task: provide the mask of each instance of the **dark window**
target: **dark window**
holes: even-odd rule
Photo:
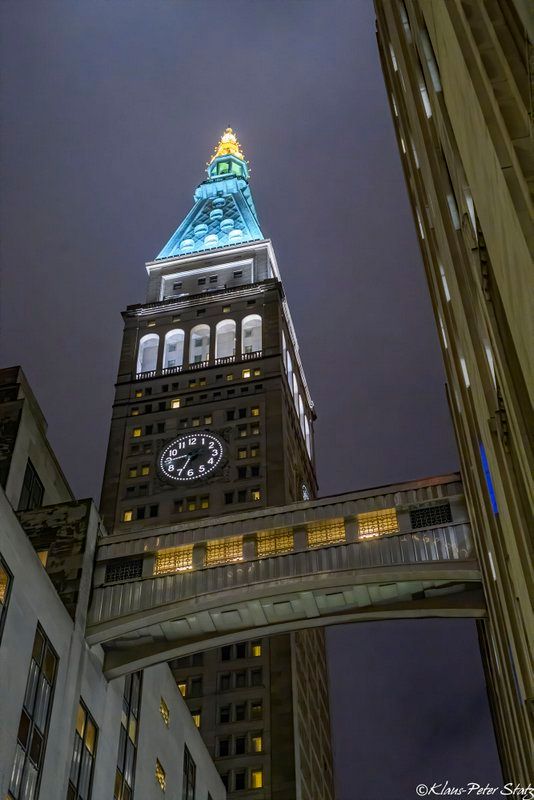
[[[91,790],[93,771],[96,753],[97,737],[97,726],[83,702],[80,700],[77,713],[76,726],[74,740],[74,744],[67,795],[67,800],[88,800],[91,795]]]
[[[236,645],[236,658],[240,659],[241,658],[246,658],[247,654],[247,644],[246,642],[242,642],[237,644]]]
[[[0,555],[0,640],[1,640],[3,628],[4,626],[13,579],[12,573],[10,571]]]
[[[254,686],[261,686],[262,684],[262,670],[260,669],[255,669],[251,670],[251,685]]]
[[[251,719],[257,720],[262,718],[262,701],[257,701],[252,703],[251,704]]]
[[[176,282],[174,283],[173,284],[173,290],[177,290],[181,288],[182,288],[182,282]]]
[[[247,415],[247,409],[245,408],[240,408],[238,414],[240,419],[241,418],[245,418]]]
[[[444,504],[426,507],[410,508],[410,522],[413,529],[428,527],[447,524],[452,522],[452,516],[449,502]]]
[[[238,473],[238,479],[245,479],[246,477],[246,467],[238,467],[237,471]]]
[[[232,410],[227,410],[226,415],[227,422],[235,419],[235,409],[230,409]]]
[[[22,711],[19,724],[14,764],[9,787],[10,796],[17,800],[37,796],[42,764],[44,758],[57,669],[58,659],[42,629],[38,626],[35,635]]]
[[[219,757],[224,757],[229,755],[230,751],[230,739],[220,739],[219,744],[218,753]]]
[[[238,501],[239,503],[246,502],[247,497],[247,493],[246,490],[239,490],[238,493]]]
[[[141,520],[145,518],[145,507],[140,507],[136,509],[136,518],[137,520]]]
[[[196,653],[192,655],[192,657],[191,662],[193,666],[202,666],[203,664],[203,654],[202,652],[200,653]]]
[[[192,677],[190,683],[190,697],[198,697],[202,696],[203,689],[203,685],[202,676]]]
[[[164,401],[158,403],[158,410],[160,411],[164,411],[166,408],[166,402]]]
[[[161,388],[162,392],[168,392],[169,386],[168,384],[163,384]]]
[[[241,790],[245,789],[245,781],[246,773],[243,771],[236,771],[234,775],[234,790]]]
[[[199,278],[198,281],[198,285],[205,285],[206,283],[206,278]]]
[[[222,673],[219,677],[219,691],[226,691],[230,689],[230,673]]]
[[[184,744],[183,778],[182,800],[194,800],[195,796],[196,772],[196,766],[188,749]]]
[[[146,404],[144,408],[144,413],[151,413],[152,411],[152,404]]]
[[[238,688],[244,688],[246,685],[246,673],[244,670],[235,673],[235,687]]]
[[[41,506],[44,492],[44,488],[31,461],[28,459],[27,463],[19,502],[18,509],[20,511],[32,510]]]
[[[216,283],[218,281],[218,277],[216,276],[210,276],[209,281],[211,283]]]
[[[147,425],[145,428],[145,435],[151,435],[153,432],[153,425]]]
[[[130,559],[123,558],[111,561],[106,565],[105,578],[105,582],[109,582],[120,581],[138,578],[142,577],[142,572],[143,558]]]
[[[136,756],[137,752],[138,723],[141,699],[141,685],[142,671],[126,676],[124,689],[116,775],[113,798],[117,800],[131,800],[133,794]]]
[[[244,703],[240,703],[235,705],[235,721],[241,721],[245,720],[246,716],[246,706]]]
[[[221,647],[221,660],[225,661],[233,659],[232,658],[232,648],[231,644],[226,646]]]
[[[260,472],[260,470],[259,465],[252,465],[251,468],[251,476],[254,477],[258,477]]]
[[[229,787],[229,773],[224,773],[226,774],[221,774],[221,779],[226,790],[228,791]]]
[[[205,309],[199,309],[201,310],[197,310],[196,315],[198,317],[205,315]]]
[[[225,504],[232,504],[233,502],[233,496],[234,496],[233,492],[228,492],[224,494],[225,500]]]
[[[241,270],[239,271],[234,271],[233,276],[235,278],[236,278],[242,277],[243,274]]]
[[[240,755],[245,753],[246,745],[246,740],[245,736],[235,737],[235,754]]]
[[[222,723],[226,723],[230,722],[230,706],[222,706],[219,710],[219,722]]]
[[[145,395],[151,395],[152,393],[152,387],[148,387],[144,389]]]
[[[156,503],[155,505],[151,505],[149,508],[149,516],[152,517],[156,517],[158,514],[158,506]]]
[[[247,303],[248,306],[251,306],[256,304],[256,300],[252,299],[253,300],[248,300]]]
[[[161,422],[157,424],[157,432],[159,433],[163,433],[165,430],[165,423],[163,422]]]

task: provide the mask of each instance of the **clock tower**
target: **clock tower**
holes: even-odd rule
[[[208,166],[207,177],[194,192],[194,205],[155,260],[148,263],[148,302],[128,307],[123,314],[125,324],[101,504],[107,530],[111,532],[239,511],[289,503],[316,495],[313,446],[314,411],[299,355],[298,346],[271,242],[263,236],[249,185],[249,168],[232,130],[227,128]]]
[[[163,526],[284,505],[316,497],[313,433],[315,414],[299,354],[298,345],[272,244],[262,233],[249,184],[249,168],[233,130],[226,129],[207,167],[207,178],[195,189],[193,206],[156,258],[147,263],[148,287],[146,303],[129,306],[123,314],[124,330],[100,509],[109,533],[140,533]],[[328,800],[333,797],[324,639],[322,629],[267,637],[171,662],[177,680],[231,796],[261,800]],[[313,733],[313,748],[297,731]]]

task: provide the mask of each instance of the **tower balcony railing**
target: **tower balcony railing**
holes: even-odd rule
[[[213,361],[209,360],[210,359],[171,367],[166,367],[159,370],[152,370],[134,373],[134,380],[146,380],[160,375],[165,376],[179,374],[185,372],[203,369],[213,366],[218,366],[234,364],[245,362],[262,358],[265,355],[272,355],[277,352],[274,348],[269,351],[259,350],[251,352],[242,353],[239,355],[227,356],[213,359]]]

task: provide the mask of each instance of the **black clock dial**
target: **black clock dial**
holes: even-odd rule
[[[222,440],[216,435],[204,432],[183,435],[174,440],[163,449],[159,457],[159,467],[162,474],[168,480],[178,483],[186,483],[199,480],[211,474],[221,463],[224,452],[224,446]]]

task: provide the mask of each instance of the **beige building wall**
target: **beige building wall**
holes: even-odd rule
[[[532,418],[534,334],[533,203],[534,155],[532,121],[532,79],[534,59],[528,6],[507,0],[493,2],[416,0],[388,2],[376,0],[378,44],[398,142],[442,346],[450,403],[487,597],[488,619],[481,627],[482,647],[504,773],[508,779],[526,783],[532,775],[534,688],[533,653],[534,632],[532,562],[533,455],[532,448]]]

